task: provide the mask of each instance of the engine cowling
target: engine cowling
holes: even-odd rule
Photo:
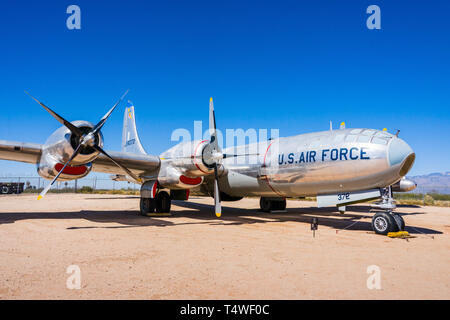
[[[63,168],[64,164],[57,161],[55,159],[52,155],[48,154],[43,154],[38,165],[37,171],[40,176],[46,179],[50,180],[54,178],[62,168]],[[66,166],[66,167],[57,180],[70,180],[79,179],[84,177],[89,174],[92,168],[92,164],[90,163],[76,166]]]
[[[188,176],[182,173],[176,168],[169,164],[162,161],[160,171],[158,177],[158,183],[162,186],[166,188],[173,189],[188,189],[196,187],[203,183],[204,177],[202,176],[195,176],[197,177]]]
[[[79,138],[73,135],[67,127],[61,127],[50,136],[43,147],[42,154],[38,166],[38,174],[44,178],[49,179],[54,178],[73,154],[79,143]],[[92,168],[91,162],[98,156],[99,152],[90,146],[85,146],[81,151],[71,162],[71,164],[65,168],[59,179],[62,180],[70,180],[82,178],[88,174]],[[75,121],[71,123],[79,128],[83,133],[87,133],[95,126],[91,123],[86,121]],[[95,143],[101,147],[103,146],[103,137],[100,131],[95,136]]]
[[[394,184],[392,186],[392,191],[399,192],[407,192],[413,190],[417,187],[417,184],[415,182],[404,177],[403,178]]]
[[[182,168],[183,172],[186,176],[193,177],[199,177],[212,174],[214,172],[214,168],[206,164],[204,160],[204,152],[209,143],[209,140],[198,140],[194,141],[190,141],[181,143],[173,147],[159,156],[163,162],[165,159],[170,160],[172,165],[175,167]]]

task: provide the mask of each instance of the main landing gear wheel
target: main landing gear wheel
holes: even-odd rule
[[[156,205],[156,201],[155,199],[147,198],[141,198],[140,201],[140,214],[144,216],[146,216],[149,214],[154,212],[155,210]]]
[[[148,198],[140,198],[140,214],[144,216],[149,216],[156,215],[160,213],[170,213],[171,205],[171,199],[169,194],[165,191],[158,192],[154,199]]]
[[[162,191],[158,193],[155,200],[156,200],[156,212],[161,213],[170,213],[171,205],[171,201],[170,197],[168,193],[164,191]]]
[[[260,205],[261,211],[266,212],[270,212],[276,210],[285,210],[286,208],[286,199],[274,200],[268,199],[270,198],[261,197],[260,201]]]
[[[395,232],[399,231],[399,228],[395,219],[393,215],[389,213],[383,212],[378,212],[373,216],[372,221],[372,227],[375,232],[375,233],[379,234],[386,235],[390,232]],[[399,215],[398,217],[402,220],[403,220]]]

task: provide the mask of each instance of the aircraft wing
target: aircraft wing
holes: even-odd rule
[[[121,164],[130,170],[139,175],[147,171],[152,171],[158,169],[160,165],[160,160],[158,156],[155,156],[143,154],[137,154],[124,152],[120,152],[108,151],[108,153],[113,159]],[[92,162],[93,166],[93,171],[98,172],[110,173],[119,175],[123,175],[124,171],[115,164],[108,158],[105,155],[101,154]]]
[[[35,164],[39,162],[43,145],[40,144],[19,142],[0,140],[0,160],[9,160]],[[108,153],[113,159],[131,170],[136,174],[140,174],[147,171],[152,171],[158,169],[160,164],[160,159],[156,156],[141,154],[137,154],[125,152],[120,152],[108,151]],[[100,172],[118,174],[124,174],[123,170],[101,153],[92,163],[93,165],[93,171]]]
[[[26,143],[10,141],[0,140],[0,160],[9,160],[22,162],[35,164],[39,162],[40,157],[42,148],[41,144],[30,143]]]

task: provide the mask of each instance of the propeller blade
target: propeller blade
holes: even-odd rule
[[[217,137],[215,115],[212,96],[209,104],[209,129],[211,136],[210,144],[212,145],[213,149],[213,154],[216,153],[221,154],[221,151],[219,149]],[[220,217],[222,211],[221,209],[220,192],[218,184],[218,164],[216,160],[214,163],[214,195],[215,213],[217,217]]]
[[[74,134],[80,138],[83,134],[78,128],[52,110],[44,104],[38,100],[29,93],[26,91],[24,92],[28,95],[45,109],[58,121],[65,126]]]
[[[218,169],[217,164],[215,164],[214,169],[215,178],[214,181],[214,197],[215,209],[215,213],[217,217],[221,217],[221,212],[222,212],[221,208],[220,193],[218,183]]]
[[[73,154],[63,167],[54,178],[51,182],[51,183],[47,185],[44,189],[38,196],[37,200],[39,200],[43,198],[51,187],[59,177],[64,170],[75,157],[77,156],[81,149],[82,145],[80,143],[77,148],[75,150]]]
[[[247,156],[258,156],[261,154],[257,153],[255,154],[223,154],[223,159],[236,157]]]
[[[100,130],[105,123],[106,121],[117,106],[124,98],[128,93],[129,92],[129,88],[119,99],[114,105],[101,119],[95,126],[92,130],[93,135],[94,134]]]
[[[211,136],[211,143],[217,151],[218,149],[218,145],[216,129],[215,113],[214,112],[213,100],[211,96],[209,106],[209,128]]]
[[[100,147],[97,145],[95,145],[94,148],[98,150],[98,151],[102,153],[107,157],[114,163],[123,170],[130,176],[137,181],[137,182],[142,183],[142,179],[136,175],[124,166],[118,162],[113,159],[109,154]]]

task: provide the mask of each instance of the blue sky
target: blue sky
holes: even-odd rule
[[[132,89],[127,97],[135,103],[138,129],[144,146],[149,153],[158,154],[174,144],[169,139],[175,128],[193,129],[193,120],[208,121],[208,99],[214,97],[218,128],[280,128],[280,136],[286,136],[327,129],[331,119],[336,127],[342,120],[350,127],[388,128],[392,132],[400,128],[400,134],[416,151],[417,159],[410,175],[449,170],[450,68],[450,29],[448,25],[450,2],[443,1],[127,1],[11,1],[3,4],[0,13],[0,96],[1,100],[0,139],[42,143],[60,125],[23,92],[27,90],[70,120],[84,119],[95,123],[127,88]],[[103,130],[106,150],[120,150],[123,103],[109,119]],[[34,166],[0,160],[0,175],[35,173]],[[66,7],[76,3],[81,9],[81,30],[67,30],[66,25]],[[381,30],[369,30],[366,26],[366,7],[376,3],[381,9]]]

